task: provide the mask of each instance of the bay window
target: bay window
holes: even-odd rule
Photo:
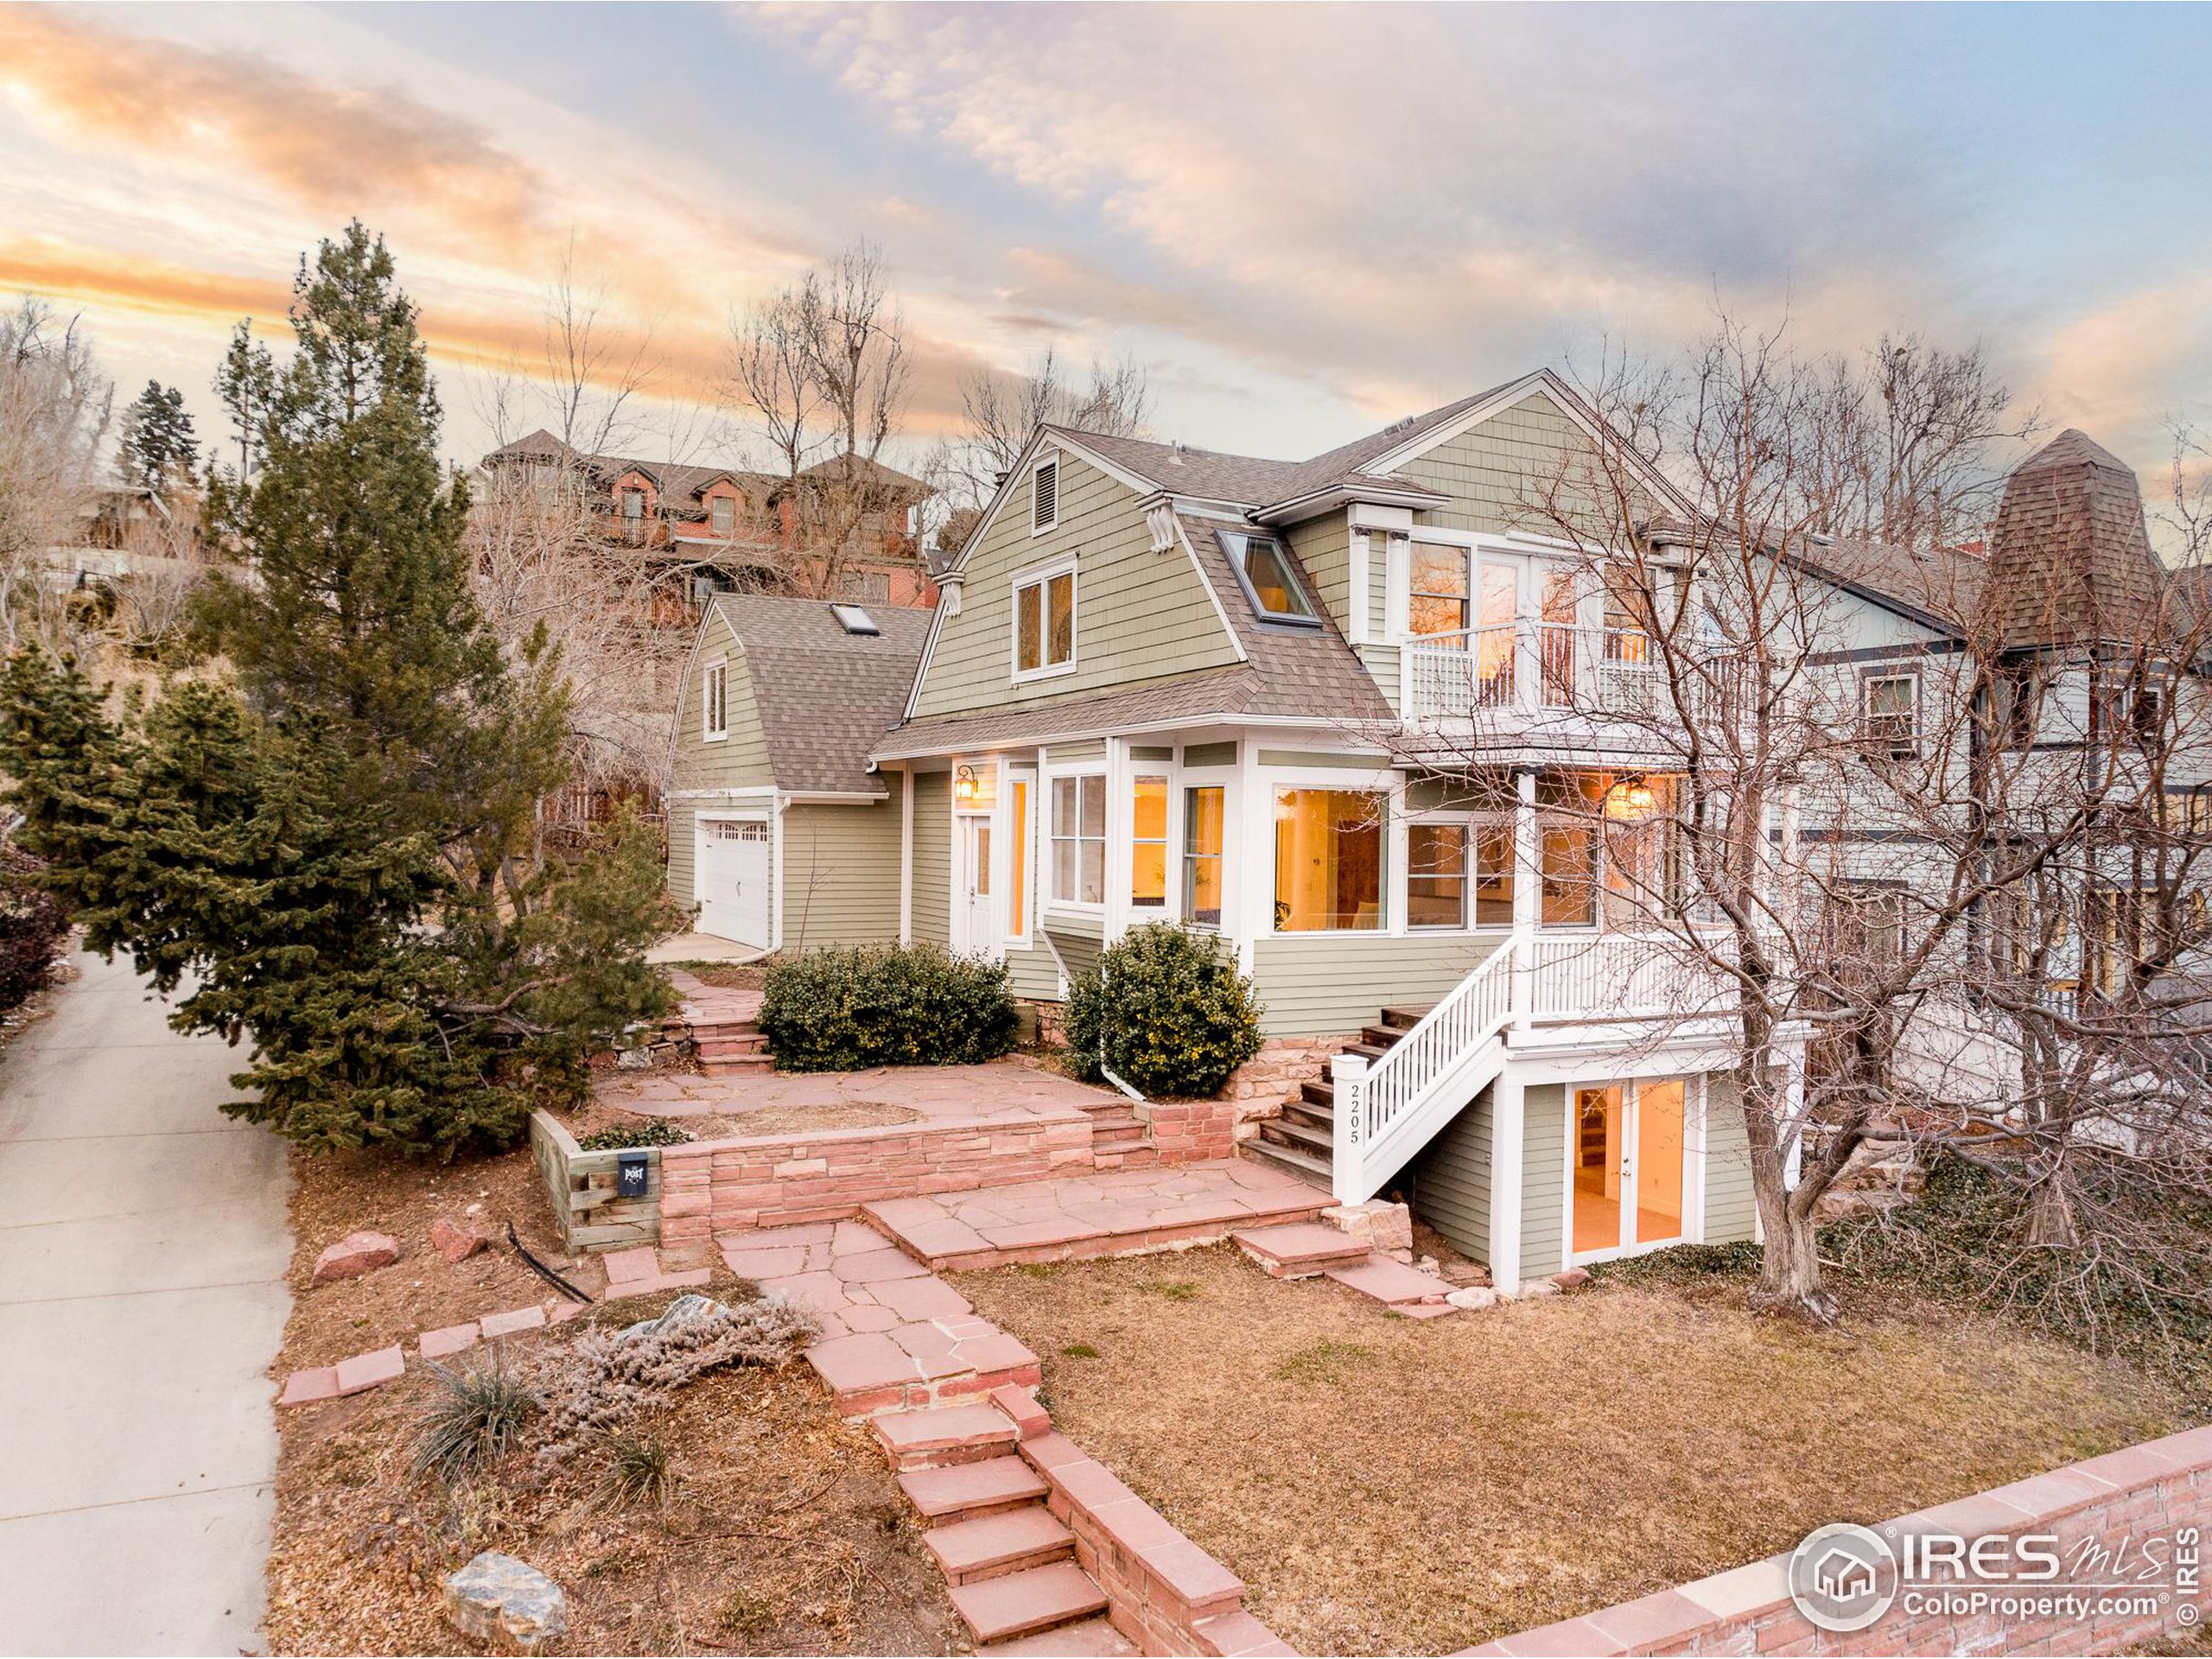
[[[1164,777],[1140,776],[1133,779],[1131,903],[1137,908],[1165,909],[1167,881],[1167,782]]]
[[[1408,828],[1408,925],[1412,927],[1463,928],[1467,923],[1468,829],[1463,823],[1413,823]]]
[[[1217,929],[1223,909],[1223,866],[1225,791],[1220,785],[1187,788],[1185,793],[1184,882],[1184,919],[1194,925]]]
[[[1051,836],[1052,866],[1052,893],[1055,899],[1082,904],[1103,904],[1104,896],[1106,796],[1103,776],[1058,777],[1052,780]]]
[[[1275,848],[1274,928],[1276,931],[1379,931],[1383,925],[1383,841],[1387,797],[1381,792],[1319,788],[1279,787],[1274,791]]]

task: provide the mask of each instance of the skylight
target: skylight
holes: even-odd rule
[[[1263,620],[1318,627],[1319,620],[1294,576],[1281,546],[1273,537],[1255,534],[1224,533],[1222,538],[1249,600]]]
[[[880,629],[867,610],[859,605],[842,603],[833,603],[830,607],[834,615],[848,634],[867,636],[880,636]]]

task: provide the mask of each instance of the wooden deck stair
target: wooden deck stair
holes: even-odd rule
[[[1302,1084],[1297,1093],[1284,1103],[1280,1116],[1259,1120],[1257,1138],[1244,1142],[1242,1151],[1286,1169],[1309,1183],[1325,1188],[1331,1186],[1333,1171],[1335,1090],[1325,1076],[1320,1080]],[[1377,1060],[1407,1034],[1427,1012],[1427,1007],[1394,1005],[1382,1007],[1378,1022],[1363,1027],[1359,1040],[1338,1051]]]

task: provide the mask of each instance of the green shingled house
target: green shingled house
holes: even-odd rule
[[[1656,783],[1605,730],[1541,719],[1551,688],[1635,670],[1634,630],[1513,510],[1531,475],[1594,438],[1596,417],[1548,371],[1454,402],[1306,461],[1262,460],[1049,426],[1038,430],[949,569],[935,612],[850,614],[821,604],[723,597],[709,613],[686,683],[671,818],[671,887],[704,906],[704,929],[786,950],[853,937],[923,940],[1007,961],[1020,994],[1048,1003],[1123,929],[1166,918],[1217,931],[1257,982],[1268,1039],[1242,1143],[1357,1201],[1394,1188],[1505,1284],[1671,1242],[1745,1239],[1754,1230],[1740,1116],[1719,1109],[1720,1052],[1688,1021],[1660,1038],[1623,1020],[1645,959],[1607,927],[1608,839],[1588,830],[1590,803],[1648,812]],[[1473,721],[1483,736],[1463,788],[1405,758],[1403,732]],[[1389,1043],[1442,1002],[1452,1040]]]

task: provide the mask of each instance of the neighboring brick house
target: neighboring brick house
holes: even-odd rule
[[[652,461],[633,456],[582,454],[542,429],[488,454],[481,463],[487,472],[514,466],[567,466],[587,478],[592,502],[615,541],[664,552],[673,572],[682,572],[694,605],[715,591],[830,588],[824,596],[906,607],[934,605],[937,594],[922,530],[931,491],[919,480],[864,458],[834,458],[805,468],[797,480],[736,467]],[[804,529],[830,516],[844,519],[834,550],[811,545]],[[858,486],[850,507],[833,515],[823,508],[849,474]]]

